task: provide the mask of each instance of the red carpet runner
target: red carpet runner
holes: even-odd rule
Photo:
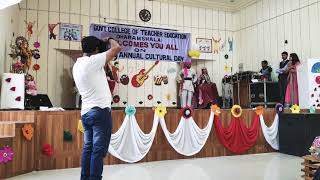
[[[238,118],[232,117],[232,119],[229,125],[229,127],[225,128],[223,127],[219,117],[215,116],[214,122],[215,128],[216,133],[221,143],[230,151],[237,154],[240,154],[245,152],[255,145],[257,139],[259,134],[259,129],[260,125],[259,116],[255,116],[254,120],[250,128],[247,128],[245,124],[243,122],[242,118]]]

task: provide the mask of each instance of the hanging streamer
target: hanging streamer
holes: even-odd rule
[[[144,158],[149,151],[153,142],[157,129],[159,121],[159,117],[155,116],[154,117],[153,125],[150,134],[145,134],[140,128],[134,115],[126,115],[125,119],[124,119],[123,123],[117,132],[111,135],[111,139],[109,147],[109,153],[119,159],[128,163],[132,163],[137,162]]]
[[[278,150],[279,150],[279,135],[278,130],[279,122],[279,118],[278,114],[276,114],[272,125],[269,127],[266,125],[264,119],[262,115],[258,116],[260,117],[260,122],[263,134],[266,140],[273,149]]]
[[[248,150],[253,146],[254,146],[258,137],[259,133],[259,116],[255,116],[255,117],[250,128],[247,128],[245,124],[243,122],[242,118],[232,117],[232,119],[229,125],[229,127],[225,128],[223,127],[221,122],[219,116],[216,116],[214,121],[216,133],[221,143],[230,151],[234,153],[239,154],[243,153]]]
[[[196,154],[202,149],[206,142],[208,138],[213,124],[214,118],[214,114],[215,113],[211,112],[210,117],[208,123],[206,127],[202,129],[198,127],[193,118],[191,117],[187,119],[183,117],[181,117],[181,119],[177,128],[174,133],[170,133],[167,128],[164,118],[160,118],[160,124],[165,135],[170,145],[180,154],[187,156],[191,156]]]

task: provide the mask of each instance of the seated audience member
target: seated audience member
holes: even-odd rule
[[[264,60],[261,62],[262,69],[260,71],[261,75],[262,73],[263,78],[267,80],[268,81],[272,81],[271,75],[272,71],[272,69],[269,65],[268,67],[268,61]]]

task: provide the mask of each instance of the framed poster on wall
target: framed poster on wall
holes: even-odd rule
[[[203,53],[212,53],[212,41],[211,39],[201,38],[196,38],[196,43],[199,47],[200,52]]]
[[[74,24],[61,23],[60,25],[59,32],[59,40],[74,41],[81,41],[82,37],[82,25]]]

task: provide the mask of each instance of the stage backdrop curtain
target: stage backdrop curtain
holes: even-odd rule
[[[278,130],[279,122],[279,118],[278,114],[276,114],[272,125],[269,127],[266,125],[264,119],[262,115],[260,115],[260,122],[263,134],[266,140],[270,145],[273,149],[278,150],[279,150],[279,135]]]
[[[210,133],[213,124],[214,118],[214,113],[211,113],[207,124],[205,128],[201,129],[197,125],[192,117],[186,119],[182,116],[177,128],[174,133],[170,133],[167,128],[164,118],[159,118],[160,120],[160,124],[167,139],[170,145],[180,154],[187,156],[191,156],[196,154],[202,149],[206,142]]]
[[[248,150],[253,146],[255,145],[259,134],[259,116],[256,116],[253,121],[250,128],[247,128],[246,126],[243,122],[242,118],[238,118],[232,117],[231,121],[228,127],[226,128],[223,127],[219,117],[217,116],[216,116],[214,121],[216,133],[221,143],[230,151],[234,153],[239,154],[243,153]]]
[[[126,115],[126,116],[121,126],[117,132],[111,135],[111,139],[109,147],[109,153],[119,159],[125,162],[132,163],[137,162],[144,158],[149,151],[152,145],[157,129],[159,122],[159,118],[154,115],[153,125],[150,133],[146,134],[141,130],[138,124],[134,115]]]

